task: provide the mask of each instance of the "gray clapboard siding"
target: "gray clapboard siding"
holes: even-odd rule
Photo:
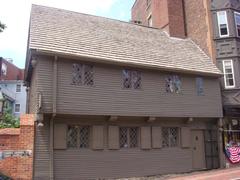
[[[37,180],[49,180],[50,170],[50,166],[49,160],[50,162],[49,145],[49,121],[46,119],[45,119],[43,128],[40,128],[36,127],[35,139],[34,154],[34,178],[32,179]]]
[[[38,72],[34,71],[33,71],[31,79],[31,81],[29,95],[29,101],[28,106],[29,112],[30,114],[34,114],[36,112],[37,96],[37,83],[38,85],[37,80],[36,73]]]
[[[220,92],[218,79],[204,78],[204,96],[198,96],[196,92],[196,87],[195,76],[188,76],[179,74],[182,80],[182,94],[170,94],[165,92],[165,78],[167,74],[162,73],[158,71],[140,70],[142,73],[142,90],[127,90],[122,88],[122,71],[123,67],[111,66],[96,64],[94,66],[94,87],[71,85],[72,77],[72,63],[77,61],[65,60],[65,61],[59,59],[58,64],[57,113],[66,114],[104,115],[148,116],[195,117],[220,117],[222,114]],[[211,106],[206,106],[206,104],[211,104]]]

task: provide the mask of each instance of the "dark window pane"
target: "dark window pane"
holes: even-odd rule
[[[137,71],[132,71],[132,80],[134,89],[140,89],[141,87],[141,73]]]
[[[129,70],[123,70],[123,88],[124,88],[128,89],[131,88],[131,71]]]
[[[70,148],[77,148],[77,142],[78,132],[78,128],[74,126],[70,126],[68,127],[67,138],[67,147]]]
[[[72,69],[72,84],[78,85],[82,84],[82,65],[78,64],[73,64]]]
[[[79,130],[79,147],[82,148],[88,148],[89,146],[90,132],[90,128],[87,126],[83,127],[80,127]]]
[[[89,65],[84,65],[84,84],[90,86],[92,86],[94,84],[93,77],[93,66]]]

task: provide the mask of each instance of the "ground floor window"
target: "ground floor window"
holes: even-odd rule
[[[163,127],[162,130],[162,146],[165,147],[174,147],[178,146],[178,138],[179,140],[178,133],[178,128],[176,127]]]
[[[120,127],[119,130],[119,138],[120,148],[134,148],[138,147],[138,138],[139,134],[138,130],[139,131],[138,127]]]
[[[68,125],[67,136],[67,147],[70,148],[81,148],[79,149],[85,148],[89,148],[90,140],[90,127],[88,126],[84,126],[70,125],[69,127]]]

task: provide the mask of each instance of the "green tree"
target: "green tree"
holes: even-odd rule
[[[19,128],[20,126],[20,119],[12,115],[12,111],[11,109],[8,109],[4,110],[4,112],[2,118],[1,116],[0,123],[0,128]]]
[[[3,31],[6,27],[6,25],[2,23],[1,22],[0,20],[0,32],[4,32]]]

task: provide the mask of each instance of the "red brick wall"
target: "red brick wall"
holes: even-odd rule
[[[187,35],[187,36],[191,38],[194,42],[200,46],[203,51],[207,54],[214,60],[215,58],[214,46],[213,39],[212,30],[213,32],[212,24],[212,20],[210,8],[210,1],[208,0],[184,0],[186,29]]]
[[[20,128],[18,129],[14,129],[10,128],[6,129],[0,129],[0,151],[2,152],[7,150],[12,151],[16,151],[31,150],[33,154],[33,152],[34,140],[34,115],[23,115],[20,119]],[[32,179],[32,175],[33,169],[32,170],[33,162],[33,155],[32,153],[31,156],[17,157],[8,157],[2,160],[0,160],[0,172],[17,180],[30,180]]]
[[[148,24],[147,19],[151,13],[153,21],[153,27],[163,29],[167,31],[170,35],[170,36],[184,38],[185,36],[184,20],[183,11],[183,7],[182,0],[151,0],[151,5],[148,7],[146,3],[146,0],[136,0],[136,1],[132,9],[132,20],[139,20],[141,21],[143,25],[147,26]]]

